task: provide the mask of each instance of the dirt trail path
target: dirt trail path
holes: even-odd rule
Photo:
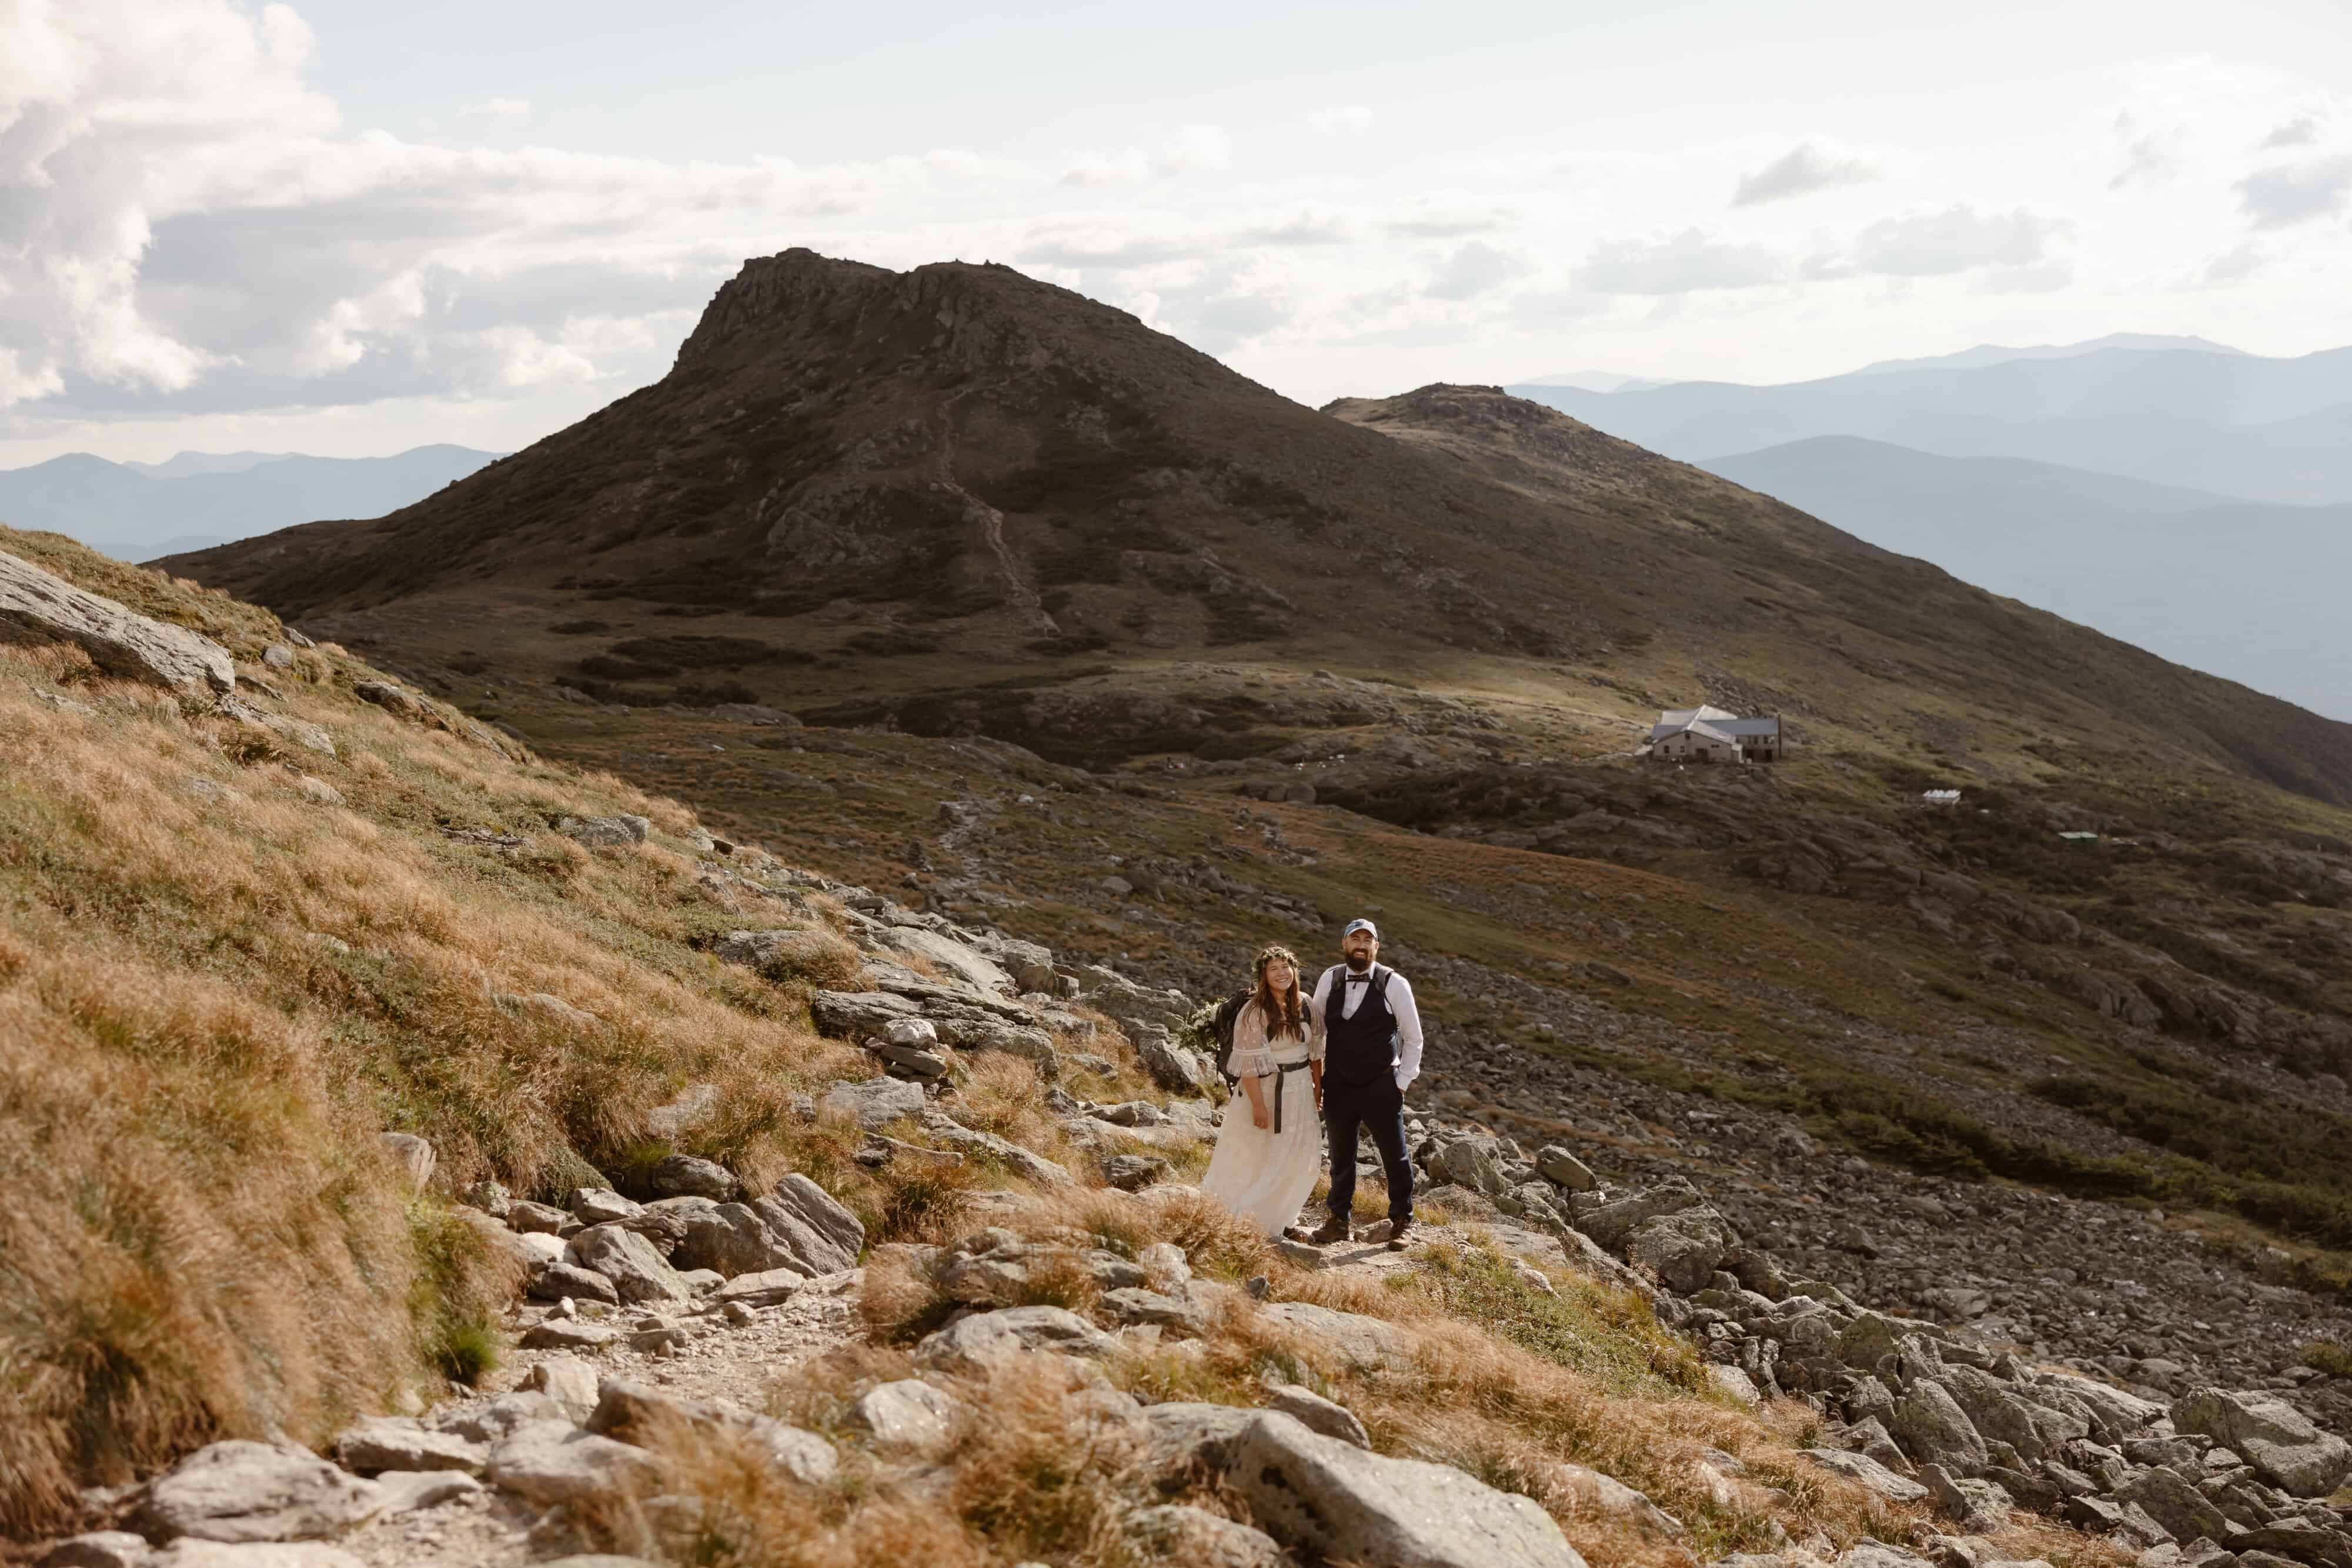
[[[1044,609],[1039,596],[1004,538],[1003,513],[967,489],[954,476],[957,434],[953,411],[956,403],[982,387],[967,387],[949,395],[939,406],[935,434],[938,460],[936,482],[964,503],[967,515],[978,520],[1012,605],[1031,631],[1041,636],[1059,636],[1061,628]]]

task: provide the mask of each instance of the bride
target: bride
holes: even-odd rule
[[[1319,1173],[1324,1141],[1320,1117],[1324,1030],[1313,1002],[1301,995],[1297,960],[1287,949],[1273,946],[1256,957],[1255,991],[1234,1019],[1229,1071],[1237,1077],[1246,1102],[1229,1102],[1216,1148],[1200,1187],[1271,1237],[1294,1226]]]

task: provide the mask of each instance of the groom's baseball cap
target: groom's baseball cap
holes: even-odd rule
[[[1360,931],[1369,934],[1376,942],[1381,940],[1379,930],[1373,922],[1365,918],[1357,918],[1347,925],[1342,933],[1342,941]]]

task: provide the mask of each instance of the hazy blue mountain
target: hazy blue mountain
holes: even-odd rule
[[[1773,387],[1695,381],[1609,393],[1531,385],[1509,389],[1662,454],[1696,463],[1824,435],[1857,435],[1943,455],[2021,457],[2264,501],[2301,504],[2352,501],[2352,348],[2293,358],[2269,359],[2222,350],[2108,347],[2058,357],[2018,358],[1993,363],[1875,370]]]
[[[1588,370],[1580,371],[1559,372],[1530,379],[1526,385],[1553,388],[1567,388],[1603,393],[1646,390],[1673,383],[1669,382],[1603,371]]]
[[[196,475],[242,472],[262,464],[280,460],[296,454],[269,454],[247,451],[222,454],[184,451],[160,464],[149,464],[131,461],[121,465],[153,477],[174,478]]]
[[[351,459],[260,454],[212,455],[183,453],[161,465],[134,465],[75,453],[26,467],[0,472],[0,519],[16,528],[58,531],[122,559],[142,560],[320,519],[374,517],[409,505],[492,461],[499,455],[438,444],[381,458]]]
[[[2335,718],[2352,720],[2352,660],[2347,660],[2343,582],[2352,580],[2352,504],[2309,507],[2254,504],[2205,492],[2014,458],[1941,456],[1863,438],[1824,435],[1701,465],[1895,553],[1927,559],[1969,582],[2044,609],[2193,668],[2231,678]]]
[[[1864,367],[1855,374],[1870,374],[1895,371],[1931,368],[1958,369],[1977,368],[2023,359],[2040,360],[2071,358],[2112,348],[2141,350],[2186,350],[2235,355],[2244,351],[2197,337],[2119,332],[2076,344],[2015,347],[1986,344],[1947,355],[1911,359],[1879,361]]]

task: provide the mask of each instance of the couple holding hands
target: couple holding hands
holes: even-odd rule
[[[1307,1239],[1324,1244],[1349,1239],[1360,1131],[1369,1132],[1381,1156],[1389,1197],[1389,1249],[1404,1248],[1412,1218],[1412,1174],[1403,1132],[1403,1092],[1420,1070],[1423,1036],[1410,982],[1377,962],[1381,936],[1371,920],[1349,922],[1339,943],[1343,963],[1323,971],[1310,995],[1302,994],[1299,963],[1287,948],[1269,947],[1257,956],[1254,988],[1234,1019],[1228,1070],[1241,1091],[1228,1105],[1218,1144],[1200,1187],[1272,1237],[1295,1228],[1328,1148],[1330,1164],[1329,1218]]]

